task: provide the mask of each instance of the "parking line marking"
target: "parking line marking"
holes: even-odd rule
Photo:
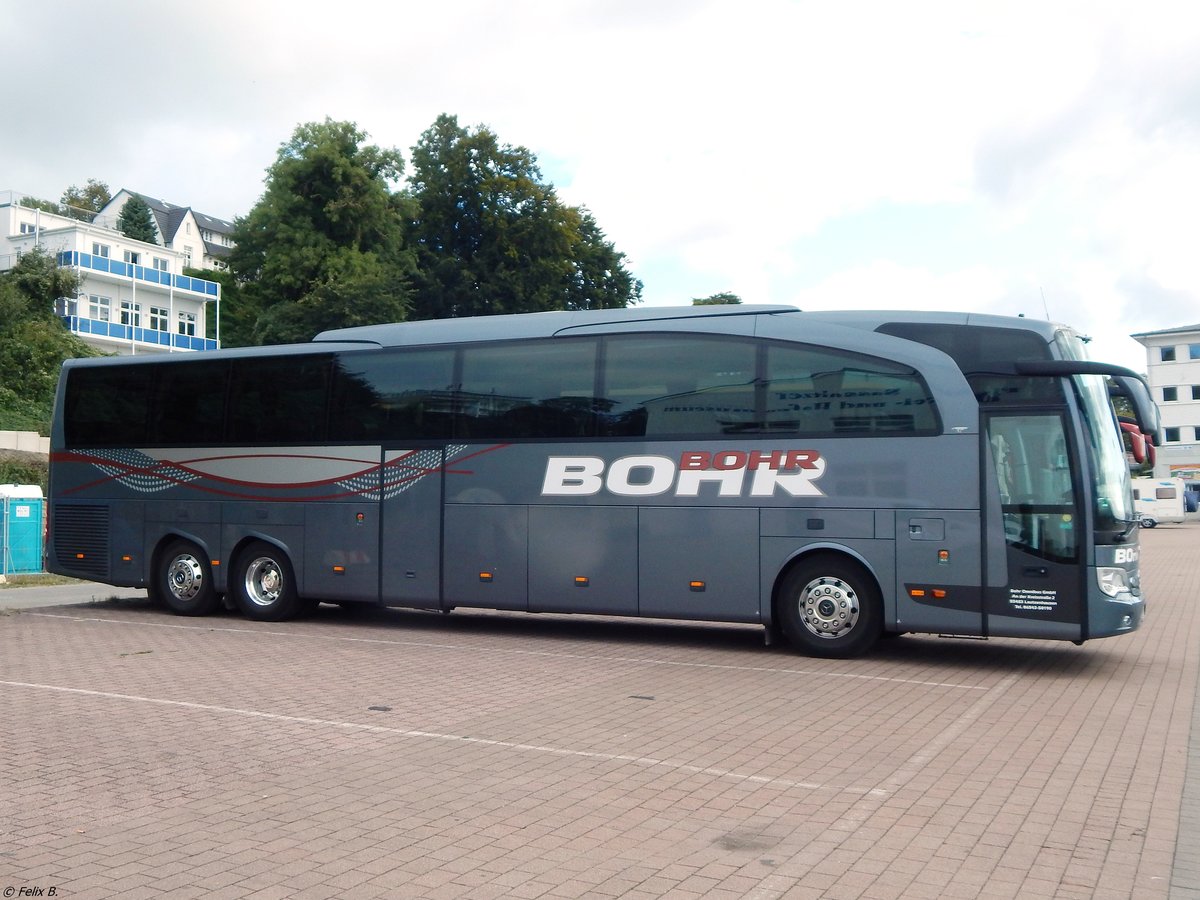
[[[46,684],[10,681],[0,681],[0,686],[46,691],[80,696],[159,705],[204,712],[254,718],[293,724],[316,726],[426,740],[444,741],[529,752],[637,765],[703,775],[757,785],[809,790],[836,790],[842,793],[881,795],[880,789],[832,788],[824,784],[742,773],[731,770],[691,765],[676,761],[636,755],[598,752],[445,733],[265,712],[256,710]]]

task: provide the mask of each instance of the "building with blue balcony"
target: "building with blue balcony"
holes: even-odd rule
[[[217,282],[183,274],[184,269],[194,267],[201,256],[201,236],[196,236],[196,253],[186,253],[186,234],[180,234],[180,246],[167,246],[130,239],[116,229],[116,217],[102,211],[88,222],[41,208],[55,204],[34,205],[30,198],[15,192],[0,192],[0,270],[11,268],[22,254],[38,246],[55,257],[60,266],[74,270],[80,278],[77,296],[60,298],[56,309],[71,332],[105,352],[123,354],[186,352],[215,349],[219,346],[220,286]],[[208,334],[209,307],[214,324],[213,335]]]

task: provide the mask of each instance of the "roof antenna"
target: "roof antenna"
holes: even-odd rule
[[[1050,317],[1046,300],[1043,288],[1039,287],[1043,304],[1046,320],[1050,322]]]

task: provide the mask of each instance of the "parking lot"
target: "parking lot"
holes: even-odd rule
[[[0,590],[0,887],[4,896],[111,897],[628,897],[649,898],[1200,897],[1200,791],[1186,779],[1196,694],[1200,617],[1195,562],[1200,523],[1143,531],[1143,580],[1150,599],[1147,622],[1138,634],[1083,645],[905,636],[853,661],[814,660],[764,646],[760,628],[463,612],[347,611],[327,605],[312,619],[280,625],[252,623],[230,614],[206,619],[178,619],[149,606],[142,592],[100,587],[95,603],[17,608],[35,587]]]

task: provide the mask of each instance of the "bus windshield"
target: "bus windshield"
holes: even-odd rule
[[[1079,398],[1091,467],[1094,473],[1096,532],[1113,531],[1126,535],[1136,522],[1129,468],[1121,441],[1105,378],[1100,375],[1076,375],[1072,378]],[[1087,360],[1088,356],[1082,340],[1076,334],[1060,331],[1057,341],[1066,359]]]

